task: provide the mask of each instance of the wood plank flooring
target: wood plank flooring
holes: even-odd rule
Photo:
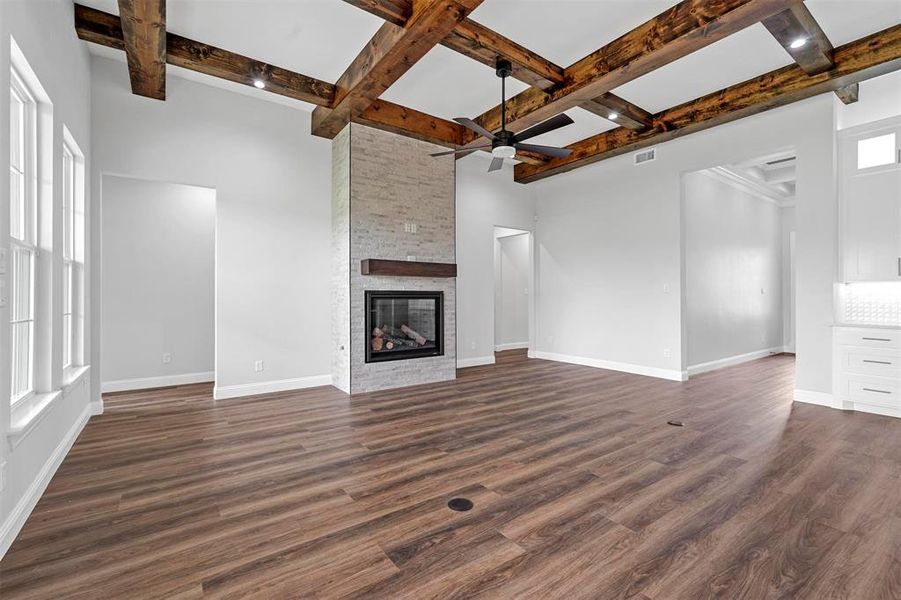
[[[672,599],[723,598],[901,598],[901,420],[792,403],[793,358],[778,356],[699,376],[683,384],[571,365],[526,359],[514,350],[493,366],[460,370],[458,381],[350,397],[328,388],[213,402],[209,384],[107,396],[105,414],[90,421],[0,567],[0,595],[6,600],[22,598],[603,598]],[[452,512],[445,503],[457,495],[476,503],[470,512]],[[684,428],[666,425],[671,418],[685,421]]]

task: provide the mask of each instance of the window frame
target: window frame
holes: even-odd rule
[[[10,310],[10,406],[15,406],[32,398],[36,392],[36,263],[39,252],[37,244],[37,221],[38,217],[37,176],[38,163],[37,148],[37,120],[38,102],[19,72],[13,65],[10,71],[10,124],[12,129],[12,97],[16,97],[17,102],[22,105],[19,129],[19,147],[20,164],[14,167],[12,151],[14,141],[11,129],[10,136],[10,176],[20,178],[21,200],[12,198],[12,184],[10,184],[10,226],[10,251],[14,272],[10,282],[10,297],[14,306],[19,296],[18,287],[22,283],[19,279],[17,255],[25,254],[29,257],[27,270],[28,304],[25,317],[14,318],[14,311]],[[28,349],[23,353],[28,363],[25,388],[18,385],[16,362],[23,355],[13,351],[14,329],[24,324],[28,325]],[[19,226],[13,224],[12,209],[21,204],[21,232]]]
[[[76,336],[74,319],[75,307],[74,271],[75,267],[75,211],[77,178],[76,171],[76,154],[70,147],[68,142],[64,140],[62,147],[63,190],[62,201],[62,257],[63,261],[62,280],[62,330],[63,334],[62,349],[62,365],[65,372],[75,365]]]

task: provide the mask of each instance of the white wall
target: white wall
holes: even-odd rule
[[[684,315],[687,338],[687,364],[688,368],[771,349],[781,349],[783,345],[783,256],[781,208],[773,201],[750,194],[706,171],[684,174],[683,226],[685,298]]]
[[[95,185],[102,173],[210,187],[217,193],[216,308],[216,388],[219,395],[249,394],[276,389],[326,384],[330,381],[330,354],[304,340],[329,339],[330,189],[330,141],[310,136],[310,113],[170,76],[165,103],[131,95],[126,63],[94,57],[93,90]],[[254,361],[264,360],[264,371],[254,372]]]
[[[497,266],[495,284],[495,347],[501,350],[519,347],[527,347],[529,335],[530,240],[530,234],[522,233],[497,237]]]
[[[794,260],[796,227],[795,206],[784,206],[781,211],[783,261],[782,270],[783,278],[782,283],[783,301],[783,346],[790,352],[795,352],[796,302],[796,276]]]
[[[457,214],[457,337],[458,367],[494,363],[494,357],[494,264],[495,226],[533,231],[535,209],[530,187],[513,183],[509,165],[500,172],[487,174],[488,160],[476,153],[457,162],[457,183],[456,192]]]
[[[45,243],[44,257],[52,264],[52,289],[61,289],[62,257],[51,249],[61,247],[61,224],[62,186],[53,184],[62,180],[62,162],[63,126],[67,127],[85,155],[87,169],[91,162],[90,101],[90,60],[86,48],[76,38],[73,26],[73,3],[69,0],[5,0],[0,3],[0,87],[4,90],[0,97],[0,162],[9,163],[9,98],[10,36],[13,36],[52,102],[51,150],[53,167],[42,179],[44,184],[52,186],[53,222],[48,229],[52,232],[52,243]],[[65,381],[61,367],[62,345],[62,297],[54,296],[50,303],[53,356],[49,380],[51,389],[62,391],[38,416],[30,420],[26,429],[15,434],[11,432],[9,354],[9,308],[0,306],[0,438],[0,547],[0,558],[4,554],[69,447],[89,417],[92,409],[99,410],[99,402],[91,407],[91,397],[99,399],[95,380],[92,395],[90,371],[84,372],[79,380]],[[9,170],[2,168],[0,175],[0,247],[9,248]],[[85,341],[85,353],[90,357],[97,348],[89,334]],[[87,262],[85,277],[91,282],[92,264]],[[88,292],[84,301],[90,309],[91,296]],[[89,200],[86,210],[90,216],[92,208]],[[86,326],[90,332],[90,317],[88,313]],[[90,249],[90,233],[85,241]]]
[[[794,146],[798,154],[797,227],[798,301],[798,359],[795,383],[799,389],[827,393],[831,391],[832,284],[835,276],[836,222],[834,96],[829,94],[662,144],[656,161],[635,167],[629,154],[529,185],[537,202],[537,348],[539,355],[603,366],[613,362],[617,368],[677,379],[683,377],[683,334],[681,326],[682,294],[681,270],[680,180],[683,173],[744,160]]]
[[[102,263],[104,276],[102,282],[101,367],[104,391],[158,387],[196,381],[212,381],[214,368],[215,244],[216,210],[215,189],[119,177],[107,175],[102,178]],[[164,364],[163,353],[169,355],[170,362]]]

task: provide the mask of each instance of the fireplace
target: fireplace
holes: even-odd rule
[[[365,291],[366,363],[417,358],[443,355],[443,304],[444,292],[398,291]]]

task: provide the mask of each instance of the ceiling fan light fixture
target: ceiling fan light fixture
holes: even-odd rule
[[[790,43],[790,48],[793,49],[798,49],[806,45],[808,39],[804,38],[797,38]]]
[[[515,157],[516,151],[515,147],[506,145],[499,145],[492,149],[492,155],[495,157],[505,159],[511,159]]]

